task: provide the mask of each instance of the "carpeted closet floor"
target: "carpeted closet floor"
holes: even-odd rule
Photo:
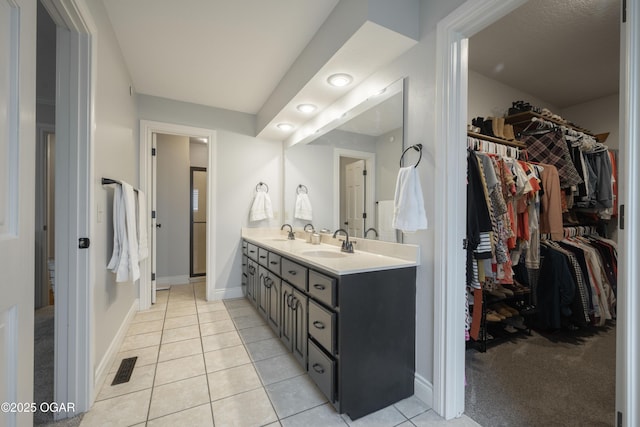
[[[50,305],[39,309],[35,311],[34,330],[34,400],[38,405],[43,402],[53,402],[54,366],[54,306]],[[75,427],[79,425],[82,418],[81,415],[73,418],[54,422],[52,412],[45,413],[38,411],[34,413],[33,425],[44,426],[69,427]]]
[[[505,426],[511,427],[546,426],[613,426],[615,417],[615,367],[616,334],[615,325],[582,332],[559,332],[544,335],[534,331],[531,336],[522,335],[510,341],[492,346],[483,354],[472,348],[466,351],[466,373],[467,383],[464,413],[484,427]]]

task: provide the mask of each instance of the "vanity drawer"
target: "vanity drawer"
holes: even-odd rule
[[[312,300],[309,300],[309,317],[308,324],[309,334],[331,354],[335,355],[336,314],[321,307],[319,304]]]
[[[247,248],[248,242],[244,240],[242,240],[242,253],[243,255],[247,255]]]
[[[242,257],[242,270],[243,276],[246,276],[247,274],[247,270],[248,262],[247,257],[248,256],[244,255]]]
[[[336,279],[317,272],[310,269],[309,274],[309,294],[318,300],[332,307],[336,307]]]
[[[278,275],[281,275],[281,256],[276,254],[272,252],[269,252],[268,259],[268,266],[267,266],[269,270]]]
[[[323,351],[318,348],[313,341],[309,340],[308,347],[308,374],[332,404],[335,400],[335,362],[329,357],[324,354]]]
[[[258,260],[258,248],[255,244],[247,243],[247,256],[257,262]]]
[[[283,279],[294,285],[300,289],[306,292],[307,290],[307,268],[300,265],[286,258],[281,258],[281,275]]]
[[[259,247],[258,248],[258,263],[263,266],[268,267],[268,259],[269,251],[266,249]]]

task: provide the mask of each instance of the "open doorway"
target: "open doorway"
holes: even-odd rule
[[[463,165],[467,145],[459,143],[465,139],[467,116],[466,106],[467,88],[467,58],[468,38],[518,7],[525,2],[515,0],[506,2],[484,1],[473,4],[467,3],[440,22],[438,29],[439,68],[438,85],[440,89],[447,88],[439,94],[437,105],[438,115],[438,140],[452,141],[438,154],[445,170],[453,171]],[[464,370],[459,368],[464,365],[464,349],[462,343],[447,343],[446,337],[463,327],[463,308],[456,306],[457,297],[463,297],[457,289],[437,288],[435,293],[436,301],[436,357],[434,371],[439,372],[434,381],[434,407],[448,418],[459,416],[464,408]],[[450,213],[455,206],[465,206],[465,200],[461,195],[465,187],[465,177],[445,173],[446,179],[441,181],[443,190],[438,214],[443,230],[436,235],[437,244],[442,244],[442,254],[437,254],[436,265],[442,260],[442,266],[436,267],[436,277],[443,277],[443,283],[464,283],[464,266],[446,260],[465,258],[456,246],[464,237],[464,233],[456,229],[464,227],[464,216]],[[621,425],[634,425],[634,411],[629,406],[629,400],[635,389],[635,377],[628,379],[625,373],[630,367],[629,335],[629,330],[636,326],[628,322],[634,315],[628,311],[628,303],[623,297],[637,297],[635,291],[630,291],[627,285],[632,285],[635,269],[628,266],[619,270],[624,272],[618,287],[621,297],[618,301],[618,328],[621,324],[626,333],[618,333],[626,342],[617,344],[618,360],[616,398],[617,404],[615,417]],[[628,165],[630,159],[624,159],[624,153],[629,147],[628,135],[632,135],[634,119],[627,116],[625,112],[636,104],[634,94],[620,101],[621,163]],[[629,76],[635,75],[633,69],[638,64],[632,63],[628,71],[622,66],[620,95],[625,94]],[[634,59],[628,45],[622,48],[621,64],[625,65]],[[627,231],[622,233],[622,243],[636,245],[635,241]],[[622,31],[622,40],[634,28],[636,14],[632,25]],[[628,264],[628,254],[620,253],[621,264]],[[623,186],[625,179],[629,178],[629,173],[620,173]],[[628,199],[629,194],[623,192],[623,197]],[[621,360],[626,366],[618,366]]]
[[[41,403],[54,401],[55,298],[55,118],[56,46],[56,26],[42,4],[37,1],[36,102],[36,179],[35,264],[34,268],[35,278],[34,361],[34,400],[40,408]],[[34,415],[34,425],[53,422],[53,413],[37,411]]]
[[[375,182],[375,153],[342,149],[336,149],[334,154],[336,163],[336,190],[333,196],[339,198],[335,202],[337,224],[348,232],[350,237],[363,237],[366,230],[375,224],[374,194]]]

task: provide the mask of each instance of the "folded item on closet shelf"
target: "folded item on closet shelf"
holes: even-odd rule
[[[270,197],[266,191],[259,190],[255,194],[253,202],[250,211],[250,221],[256,221],[273,218],[272,203]]]
[[[312,208],[310,200],[307,193],[298,193],[296,199],[294,211],[294,217],[298,219],[307,220],[312,221]]]
[[[425,210],[423,197],[418,170],[413,166],[400,168],[397,179],[394,202],[394,210],[392,224],[393,228],[401,230],[404,232],[414,232],[421,229],[427,229],[428,223]]]

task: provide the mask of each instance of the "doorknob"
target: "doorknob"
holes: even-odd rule
[[[161,228],[161,224],[157,223],[156,226],[156,228]]]

